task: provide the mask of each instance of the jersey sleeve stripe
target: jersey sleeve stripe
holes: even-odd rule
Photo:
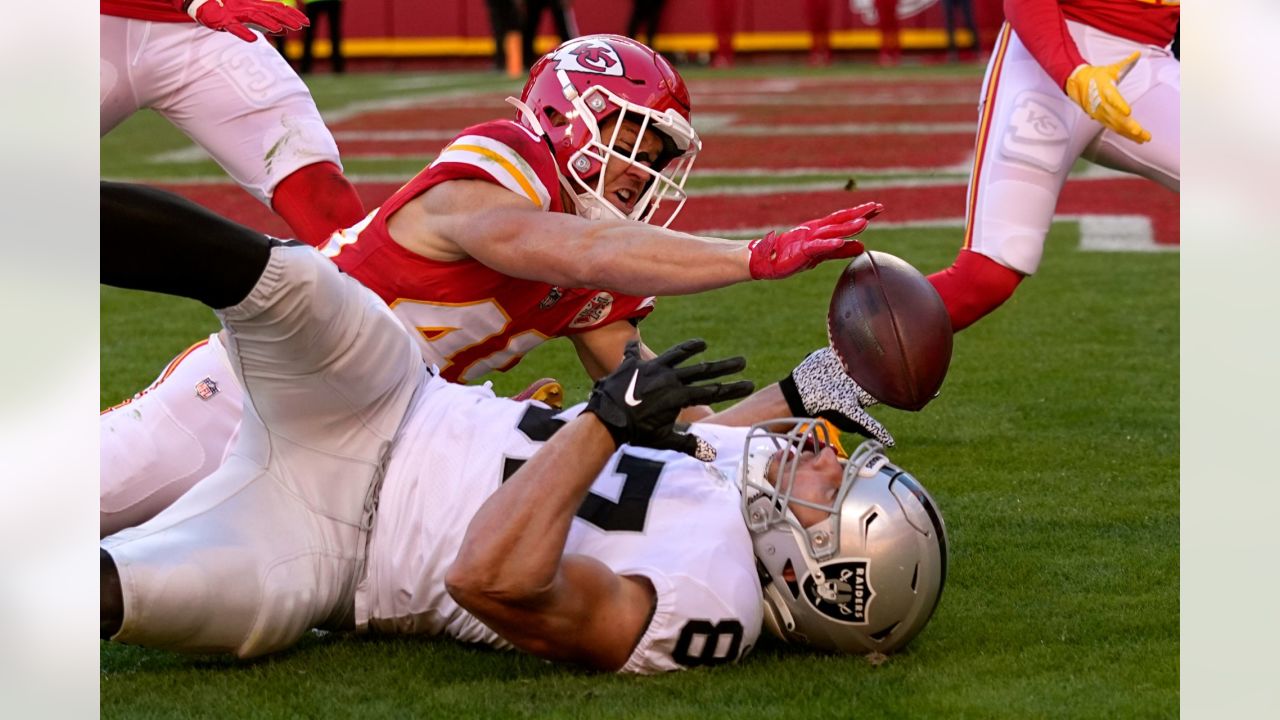
[[[511,191],[523,195],[540,208],[549,208],[550,196],[547,189],[527,161],[504,143],[480,135],[466,135],[458,138],[444,149],[432,165],[447,162],[467,164],[481,169]]]

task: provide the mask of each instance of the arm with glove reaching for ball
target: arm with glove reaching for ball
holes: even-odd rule
[[[892,447],[895,443],[892,434],[865,409],[879,402],[847,375],[839,359],[829,346],[809,354],[789,375],[730,408],[706,418],[704,422],[733,426],[746,426],[779,417],[823,418],[842,431],[855,433]]]
[[[837,211],[782,232],[772,232],[750,242],[694,235],[629,220],[587,219],[566,213],[545,212],[522,197],[485,181],[457,180],[437,185],[396,212],[387,223],[397,242],[411,251],[443,262],[471,258],[505,275],[566,287],[595,288],[640,296],[665,296],[691,294],[753,280],[782,279],[814,267],[826,260],[853,258],[865,249],[855,238],[883,208],[875,202]]]

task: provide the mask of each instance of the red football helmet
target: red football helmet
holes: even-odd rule
[[[609,215],[650,223],[664,199],[676,203],[664,215],[663,227],[670,223],[687,199],[683,186],[702,143],[690,123],[690,99],[685,83],[669,62],[647,46],[624,36],[600,34],[571,39],[534,63],[519,101],[508,98],[520,111],[518,120],[531,130],[547,137],[553,147],[561,183],[574,199],[578,215],[591,219]],[[651,177],[629,214],[617,208],[604,197],[605,166],[611,156],[646,170]],[[601,138],[601,126],[621,111],[622,119],[636,122],[639,136],[652,129],[665,146],[652,168],[634,163],[640,144],[625,152],[614,149],[623,122],[615,123],[609,138]]]

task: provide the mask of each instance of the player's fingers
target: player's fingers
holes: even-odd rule
[[[659,448],[673,450],[684,453],[703,462],[711,462],[715,460],[717,455],[716,449],[711,444],[700,437],[690,433],[677,433],[673,432],[654,445]]]
[[[272,19],[267,15],[257,14],[255,17],[243,18],[245,22],[260,29],[264,35],[278,35],[284,31],[284,26]]]
[[[238,23],[233,23],[226,26],[225,30],[240,39],[246,42],[255,42],[259,37],[243,25]]]
[[[696,435],[685,433],[678,433],[673,436],[672,449],[682,452],[703,462],[712,462],[716,459],[717,453],[714,447],[709,443]]]
[[[288,7],[284,5],[280,5],[269,9],[275,19],[292,30],[297,30],[309,24],[305,14],[294,8]]]
[[[687,396],[686,406],[702,404],[707,405],[746,397],[754,391],[754,383],[749,380],[741,380],[730,383],[715,383],[691,387]]]
[[[842,224],[861,217],[871,209],[866,206],[872,204],[865,204],[858,206],[838,210],[820,219],[807,222],[805,225],[814,228],[822,226]]]
[[[693,356],[706,350],[706,343],[701,339],[691,339],[680,343],[670,348],[656,358],[656,362],[672,368]]]
[[[857,240],[848,240],[843,245],[827,255],[827,259],[846,259],[855,257],[865,252],[865,247],[863,243]]]
[[[1131,111],[1130,107],[1124,97],[1114,85],[1108,84],[1102,86],[1101,93],[1104,104],[1111,113],[1126,116],[1130,115]]]
[[[746,366],[746,359],[740,356],[720,360],[698,363],[693,365],[677,368],[675,372],[678,378],[685,384],[715,378],[734,373],[741,372]]]
[[[263,10],[254,10],[245,14],[241,19],[246,23],[256,25],[264,32],[268,34],[276,34],[284,32],[285,28],[272,14]]]
[[[1124,76],[1132,65],[1140,58],[1140,51],[1133,51],[1128,57],[1112,66],[1116,71],[1115,75],[1118,79]]]
[[[1127,119],[1122,126],[1123,130],[1121,134],[1125,137],[1139,144],[1147,142],[1151,139],[1150,132],[1146,130],[1138,123],[1131,119]]]
[[[1143,128],[1141,124],[1131,117],[1111,115],[1104,118],[1103,122],[1109,129],[1126,138],[1137,143],[1142,143],[1150,140],[1150,133]]]
[[[640,343],[636,340],[632,340],[627,342],[624,348],[623,359],[624,363],[628,360],[638,361],[640,358]]]
[[[860,211],[859,217],[869,220],[883,212],[884,206],[878,202],[868,202],[853,208]]]
[[[895,442],[893,437],[886,427],[863,410],[858,410],[853,418],[854,427],[849,430],[878,441],[888,447],[894,446]]]
[[[820,229],[814,232],[811,238],[818,239],[840,239],[849,238],[857,235],[863,231],[868,226],[868,221],[864,218],[856,218],[856,219],[836,225],[831,225]]]

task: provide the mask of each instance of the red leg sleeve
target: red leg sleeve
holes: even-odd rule
[[[1012,294],[1023,277],[1020,273],[1005,267],[985,256],[963,248],[952,266],[929,276],[929,280],[941,296],[950,316],[953,330],[957,332],[971,325],[1003,304]]]
[[[365,210],[354,188],[334,163],[321,162],[306,166],[289,175],[276,186],[272,199],[272,208],[289,224],[297,239],[314,246],[321,244],[335,231],[355,224],[365,216]]]

